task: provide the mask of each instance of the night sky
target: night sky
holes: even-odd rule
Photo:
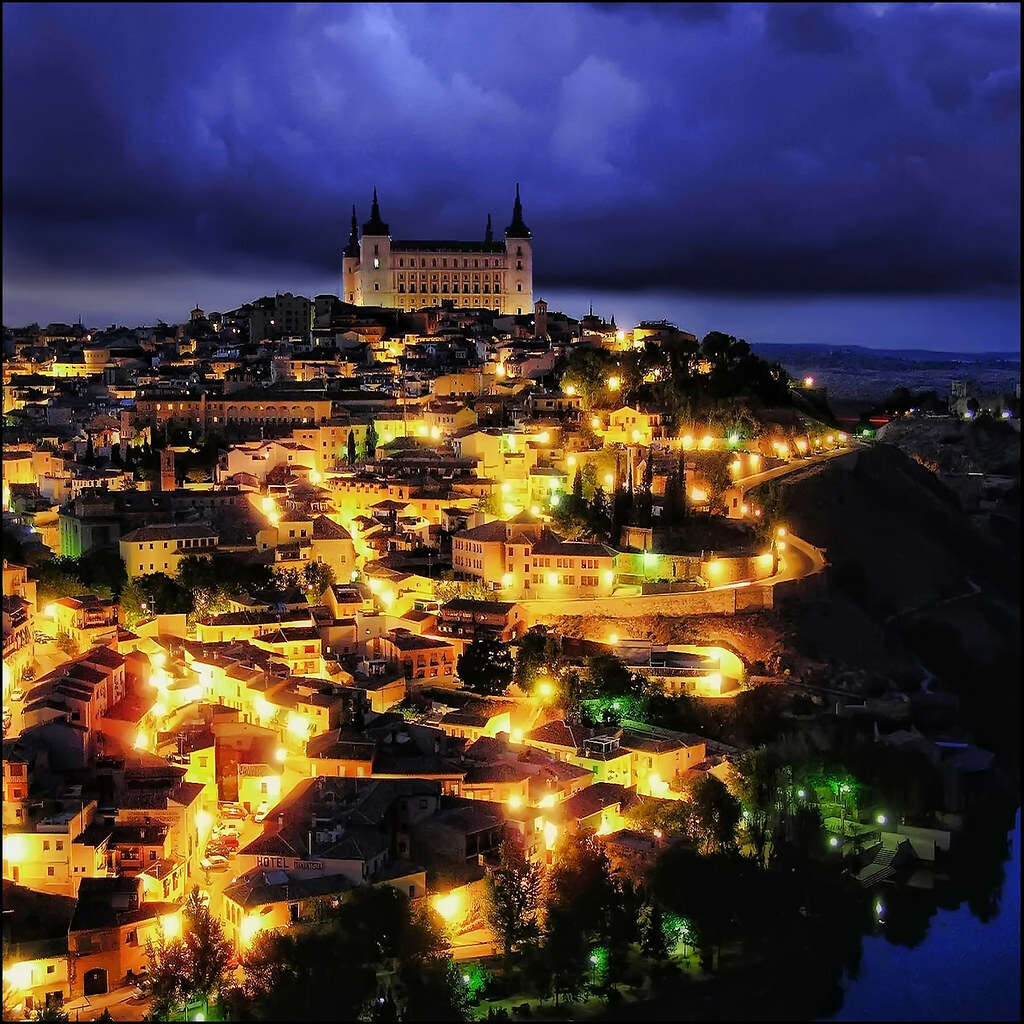
[[[222,310],[269,291],[336,292],[351,203],[365,220],[374,184],[394,237],[481,237],[489,211],[498,230],[508,222],[516,180],[536,242],[535,293],[577,315],[587,302],[624,323],[665,314],[698,333],[718,326],[758,341],[812,341],[934,348],[1013,349],[1019,343],[1019,10],[1017,6],[585,5],[561,7],[258,5],[6,5],[3,12],[4,323],[84,319],[93,324],[183,319],[193,304]]]

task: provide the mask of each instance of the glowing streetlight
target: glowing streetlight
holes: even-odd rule
[[[813,387],[814,385],[814,378],[810,376],[806,376],[803,381],[803,385],[808,388]]]
[[[611,375],[607,381],[607,386],[610,391],[617,391],[621,385],[621,381],[620,377],[616,375]]]

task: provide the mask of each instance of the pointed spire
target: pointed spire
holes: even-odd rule
[[[487,224],[485,234],[485,243],[493,243],[493,238],[492,221],[490,213],[488,213],[487,220]]]
[[[343,253],[345,257],[359,258],[359,241],[358,226],[355,203],[352,208],[349,239]]]
[[[522,205],[519,190],[519,184],[517,181],[512,222],[506,229],[506,237],[530,238],[531,234],[523,219]]]
[[[382,219],[380,211],[376,187],[374,187],[373,194],[370,219],[363,226],[363,231],[364,235],[389,235],[389,227]]]

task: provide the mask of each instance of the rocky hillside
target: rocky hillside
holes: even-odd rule
[[[883,617],[969,592],[975,585],[1013,598],[1016,594],[1019,551],[1011,551],[979,531],[961,510],[955,496],[930,472],[894,446],[882,445],[855,451],[782,480],[782,505],[793,532],[828,551],[831,583],[875,615]]]

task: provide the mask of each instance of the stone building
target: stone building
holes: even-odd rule
[[[512,220],[505,230],[504,241],[494,241],[489,215],[483,241],[417,240],[392,240],[389,226],[382,218],[375,188],[369,220],[363,224],[361,238],[353,206],[350,236],[343,255],[341,298],[356,305],[392,307],[409,311],[436,305],[447,298],[460,307],[490,309],[504,315],[525,315],[533,312],[531,232],[525,223],[517,184]]]

